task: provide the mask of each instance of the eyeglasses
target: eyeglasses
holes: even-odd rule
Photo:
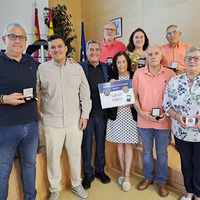
[[[27,37],[23,35],[20,35],[18,36],[14,34],[10,34],[6,35],[3,36],[7,36],[10,40],[15,41],[18,37],[20,42],[21,40],[22,42],[26,41]]]
[[[115,29],[114,29],[110,28],[112,29],[106,28],[103,29],[108,32],[109,31],[113,32],[117,30]]]
[[[194,62],[199,62],[200,60],[200,56],[193,56],[195,57],[190,56],[186,56],[185,59],[186,62],[190,62],[193,58]]]
[[[165,34],[168,36],[166,37],[171,37],[172,35],[176,35],[176,34],[180,32],[178,31],[174,31],[171,33],[172,32]]]

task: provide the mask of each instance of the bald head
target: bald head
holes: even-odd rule
[[[104,29],[109,27],[110,28],[114,28],[112,29],[116,30],[116,25],[114,23],[111,22],[107,23],[104,27]]]
[[[160,46],[156,45],[153,45],[149,46],[146,50],[146,57],[148,55],[148,51],[151,51],[152,48],[154,48],[158,50],[160,53],[162,57],[162,52]]]
[[[153,67],[160,66],[160,62],[162,58],[162,54],[161,50],[159,46],[155,45],[156,46],[149,46],[146,51],[146,56],[148,64]]]

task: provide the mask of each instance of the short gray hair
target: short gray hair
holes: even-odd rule
[[[89,40],[86,45],[86,51],[90,50],[89,49],[89,45],[95,43],[95,44],[99,44],[101,53],[102,51],[102,47],[101,43],[97,40]]]
[[[176,25],[172,25],[174,24],[170,25],[166,28],[166,34],[168,30],[169,29],[173,27],[177,28],[178,31],[180,31],[178,26]]]
[[[186,52],[184,56],[184,60],[185,58],[186,57],[188,53],[198,51],[200,52],[200,47],[194,46],[193,46],[189,48]]]
[[[25,29],[18,23],[11,23],[7,24],[4,28],[4,35],[6,35],[9,29],[13,28],[14,27],[19,27],[24,30],[25,34],[26,33]]]

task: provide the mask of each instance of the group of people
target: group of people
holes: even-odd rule
[[[40,90],[41,96],[40,113],[43,131],[46,143],[47,167],[48,178],[50,185],[49,189],[51,193],[49,200],[58,200],[61,187],[60,183],[61,179],[60,158],[63,147],[67,150],[70,162],[72,191],[76,193],[80,199],[85,199],[89,196],[86,191],[96,177],[105,185],[111,181],[104,170],[106,164],[105,151],[105,140],[117,143],[117,150],[121,168],[121,173],[117,181],[124,191],[129,191],[131,187],[130,176],[133,153],[133,144],[137,144],[141,137],[143,149],[143,171],[145,178],[138,184],[137,189],[142,190],[147,189],[149,185],[153,183],[155,178],[154,171],[153,146],[155,141],[157,160],[157,167],[156,180],[159,186],[159,195],[163,197],[168,196],[168,189],[165,184],[168,177],[168,163],[167,146],[171,139],[170,135],[171,131],[170,122],[172,118],[172,129],[175,136],[176,145],[181,157],[181,163],[185,186],[187,193],[180,200],[200,199],[200,180],[199,169],[200,159],[197,153],[200,148],[200,98],[199,94],[200,78],[200,48],[185,44],[179,41],[181,33],[176,25],[169,26],[166,30],[166,38],[169,43],[162,46],[149,46],[149,40],[144,30],[138,28],[131,35],[127,47],[115,39],[116,27],[113,23],[106,24],[104,28],[104,40],[100,42],[96,40],[88,40],[86,47],[87,62],[77,63],[66,60],[67,47],[61,35],[55,34],[48,38],[49,51],[52,57],[51,61],[41,64],[34,60],[29,55],[23,54],[26,47],[26,33],[22,26],[16,23],[6,25],[4,30],[3,41],[7,49],[0,51],[0,110],[2,114],[0,125],[0,200],[6,200],[8,193],[8,183],[16,150],[18,151],[21,170],[21,178],[23,186],[24,200],[36,200],[35,182],[36,172],[36,157],[39,134],[36,95]],[[120,81],[131,79],[135,96],[135,104],[106,109],[102,110],[98,88],[99,83]],[[91,165],[93,140],[94,134],[96,143],[95,160],[95,168]],[[82,154],[84,179],[81,179],[81,156]]]

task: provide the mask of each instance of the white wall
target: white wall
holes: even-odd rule
[[[135,29],[140,27],[146,32],[151,44],[155,44],[162,45],[168,43],[165,37],[165,31],[167,27],[172,24],[177,24],[182,32],[180,40],[184,43],[200,46],[200,28],[199,24],[200,14],[200,0],[82,0],[82,17],[84,18],[85,32],[86,41],[93,39],[97,39],[101,41],[103,38],[103,31],[104,25],[112,19],[122,17],[123,36],[117,40],[123,41],[126,46],[128,43],[128,41],[131,34]]]
[[[21,24],[25,29],[27,33],[28,40],[27,41],[27,46],[35,41],[34,40],[34,26],[35,10],[34,3],[35,5],[35,0],[0,0],[0,39],[2,35],[3,37],[3,30],[6,24],[14,22],[17,23]],[[44,7],[48,7],[48,0],[36,0],[37,4],[38,12],[38,17],[40,30],[40,34],[48,35],[48,28],[44,23],[43,15],[43,11]],[[0,40],[0,49],[1,49],[5,48],[3,43],[1,39]],[[40,37],[43,39],[44,36]]]

